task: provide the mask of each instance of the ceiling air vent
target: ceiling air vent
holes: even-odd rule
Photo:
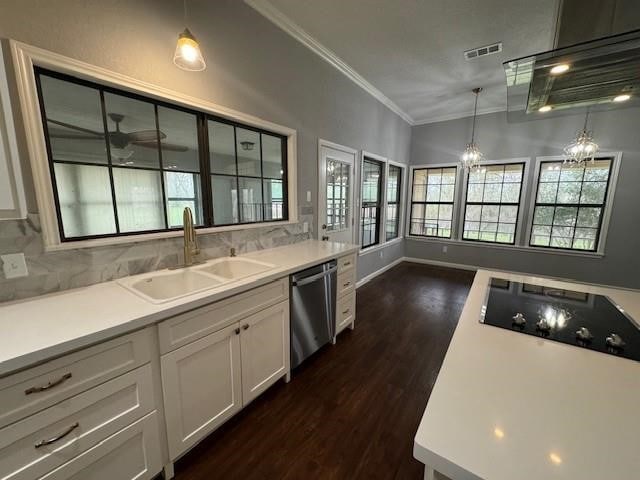
[[[502,50],[502,42],[497,42],[497,43],[475,48],[464,52],[464,56],[466,60],[470,60],[476,58],[501,52]]]

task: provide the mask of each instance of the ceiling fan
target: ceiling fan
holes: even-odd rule
[[[120,123],[124,120],[125,116],[117,113],[108,113],[109,119],[115,123],[115,130],[108,131],[108,136],[110,145],[120,150],[124,150],[130,145],[135,145],[147,148],[157,148],[158,134],[161,142],[166,138],[166,134],[161,131],[157,132],[154,130],[142,130],[130,132],[123,132],[120,128]],[[79,132],[80,133],[66,133],[60,130],[49,132],[49,137],[54,138],[90,140],[104,140],[105,133],[85,128],[64,122],[48,118],[47,121],[52,124]],[[186,146],[162,142],[162,149],[170,151],[183,152],[189,150]]]

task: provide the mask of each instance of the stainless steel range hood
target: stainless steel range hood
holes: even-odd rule
[[[507,97],[509,120],[535,119],[566,113],[575,114],[587,109],[598,110],[640,105],[640,2],[636,0],[564,0],[560,3],[557,28],[553,50],[509,61],[503,64],[507,81]],[[631,95],[630,99],[624,102],[614,102],[613,98],[624,94]],[[552,68],[564,65],[567,71],[554,75]],[[540,112],[541,107],[548,107],[545,113]]]

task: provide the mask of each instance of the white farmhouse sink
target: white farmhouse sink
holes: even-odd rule
[[[184,270],[153,273],[142,277],[132,277],[119,280],[121,285],[153,303],[164,303],[188,295],[209,289],[228,281],[228,280],[210,275],[204,275],[193,270],[184,269]]]
[[[209,262],[204,266],[196,268],[196,271],[205,273],[226,279],[229,281],[235,280],[257,274],[274,268],[274,265],[246,258],[232,257],[214,260]]]

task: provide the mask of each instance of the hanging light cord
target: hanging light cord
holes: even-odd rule
[[[585,119],[584,127],[583,130],[586,131],[587,131],[587,126],[588,122],[589,114],[590,113],[588,107],[587,109]]]
[[[472,128],[472,134],[471,143],[474,143],[475,132],[476,120],[477,113],[478,95],[482,90],[483,89],[478,87],[473,89],[473,93],[475,94],[475,99],[474,110]]]
[[[187,25],[187,4],[186,0],[183,0],[183,5],[184,21],[185,29]]]

